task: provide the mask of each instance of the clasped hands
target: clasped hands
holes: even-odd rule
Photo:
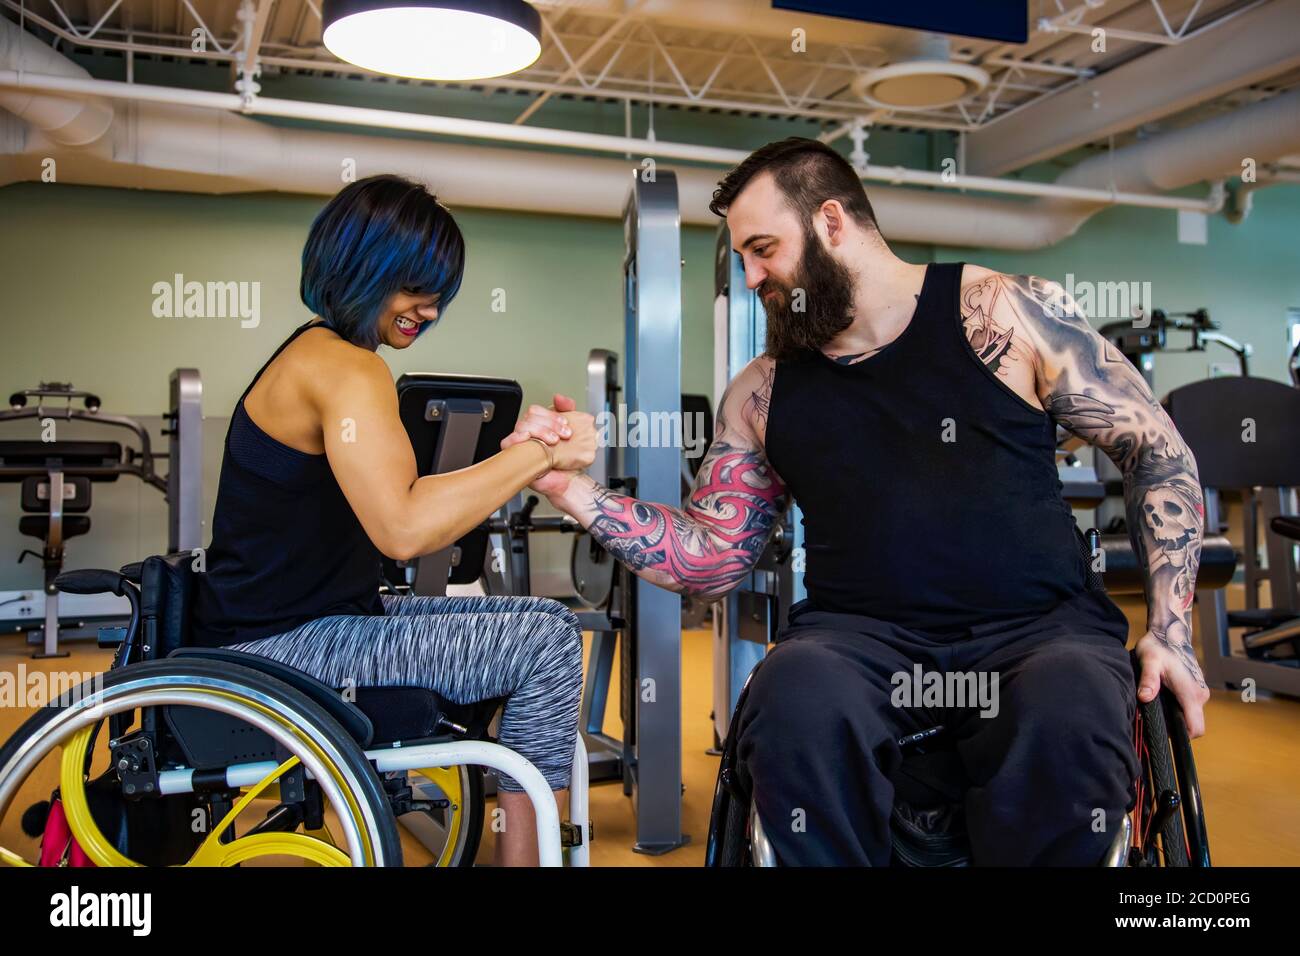
[[[529,486],[549,499],[564,493],[573,477],[591,465],[594,461],[598,445],[595,421],[592,415],[577,411],[574,399],[557,393],[553,396],[554,404],[548,409],[534,403],[518,422],[514,431],[500,442],[502,450],[536,438],[550,447],[553,457],[553,467]]]

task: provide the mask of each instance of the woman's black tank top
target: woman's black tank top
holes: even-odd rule
[[[767,456],[803,511],[809,608],[865,615],[931,634],[951,634],[982,624],[1042,613],[1083,590],[1084,564],[1055,464],[1055,424],[1045,412],[1027,403],[977,358],[962,328],[959,306],[962,263],[929,265],[911,324],[882,351],[855,364],[842,365],[820,352],[777,363],[766,434]]]
[[[212,541],[205,555],[206,571],[198,576],[192,640],[199,645],[218,646],[255,640],[287,631],[307,621],[329,615],[363,615],[384,613],[378,592],[382,575],[380,554],[368,538],[337,483],[325,455],[312,455],[289,447],[265,434],[248,416],[243,401],[271,362],[312,323],[297,328],[259,371],[235,407],[226,439],[214,516]]]

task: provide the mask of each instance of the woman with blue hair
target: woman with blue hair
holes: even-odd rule
[[[315,318],[295,330],[264,365],[235,406],[226,440],[206,572],[200,575],[193,632],[195,643],[233,648],[281,661],[334,686],[425,685],[458,704],[504,698],[499,740],[533,762],[555,790],[567,789],[575,740],[581,681],[581,632],[574,614],[558,602],[535,597],[380,597],[381,555],[404,560],[447,548],[549,469],[583,469],[595,459],[596,435],[591,415],[533,408],[512,437],[519,442],[470,468],[418,478],[416,458],[400,418],[394,380],[377,347],[408,348],[443,316],[460,287],[465,255],[463,238],[449,211],[422,185],[385,174],[347,185],[316,216],[302,255],[301,297]],[[514,780],[503,779],[498,794],[509,825],[496,843],[498,865],[536,863],[535,821],[529,801]]]

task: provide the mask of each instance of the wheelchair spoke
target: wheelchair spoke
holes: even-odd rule
[[[461,784],[461,768],[457,766],[441,768],[424,768],[414,771],[438,787],[449,802],[445,817],[446,825],[437,827],[445,834],[445,842],[434,866],[445,868],[451,866],[456,856],[460,841],[460,833],[464,820],[464,802],[465,798]]]
[[[73,838],[96,867],[135,867],[140,865],[119,852],[102,833],[92,814],[86,794],[84,770],[94,728],[92,724],[76,732],[62,746],[60,790],[64,810]]]
[[[296,857],[320,866],[351,866],[350,857],[331,844],[311,836],[297,833],[260,833],[238,838],[228,843],[204,843],[185,866],[190,867],[230,867],[258,857],[277,856]]]
[[[280,778],[288,770],[299,764],[298,757],[290,757],[253,787],[247,788],[241,798],[212,830],[197,850],[189,863],[196,866],[195,860],[213,855],[212,845],[220,842],[220,837],[228,828],[232,827],[235,820],[250,803],[255,799],[269,786]]]

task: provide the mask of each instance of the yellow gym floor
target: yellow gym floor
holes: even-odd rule
[[[1277,697],[1245,704],[1236,693],[1216,691],[1207,709],[1208,734],[1194,744],[1207,813],[1211,850],[1216,865],[1269,865],[1300,866],[1300,702]],[[596,784],[591,790],[591,807],[596,836],[592,852],[592,866],[701,866],[717,759],[705,753],[713,741],[709,720],[711,689],[710,633],[701,629],[683,634],[683,823],[693,842],[659,858],[632,853],[635,826],[631,803],[617,782]],[[0,636],[0,667],[15,674],[18,667],[80,671],[97,670],[107,665],[109,654],[84,641],[70,643],[71,657],[52,661],[33,661],[21,636]],[[34,842],[20,833],[18,817],[23,807],[13,807],[0,824],[0,844],[33,858]],[[0,739],[6,739],[28,715],[27,710],[0,707]],[[427,855],[413,839],[404,838],[408,865],[427,863]],[[606,731],[620,734],[616,704],[611,701]],[[491,860],[491,834],[486,834],[480,860]],[[54,768],[50,760],[41,765],[50,777],[45,793],[54,785]],[[1142,609],[1129,606],[1131,621]]]

